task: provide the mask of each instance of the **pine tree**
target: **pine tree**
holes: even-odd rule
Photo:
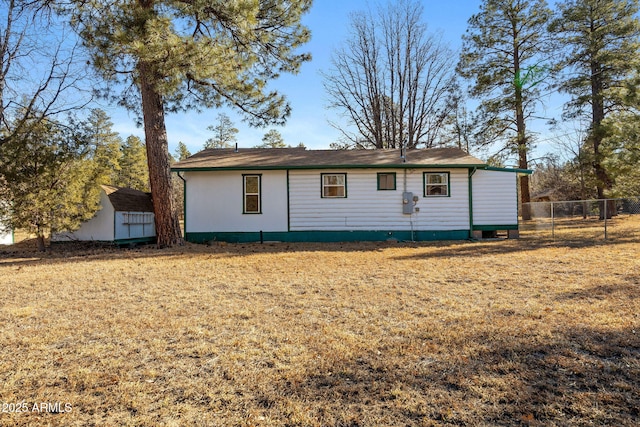
[[[607,118],[604,123],[607,136],[603,142],[602,152],[606,156],[603,161],[603,166],[613,181],[610,197],[640,197],[640,114],[635,113],[616,113]]]
[[[256,148],[283,148],[287,147],[282,136],[279,131],[275,129],[271,129],[266,133],[262,139],[262,144],[255,147]]]
[[[91,178],[97,186],[102,185],[116,185],[121,169],[120,161],[122,140],[119,134],[112,130],[113,124],[106,112],[100,109],[92,109],[89,116],[79,127],[83,134],[82,138],[88,143],[89,152],[93,160],[94,169],[90,172]]]
[[[147,164],[146,147],[139,137],[131,135],[126,140],[121,149],[121,156],[119,161],[120,169],[117,180],[114,185],[122,187],[127,187],[147,192],[149,188],[148,166]]]
[[[175,151],[175,158],[179,161],[180,161],[184,160],[192,155],[185,144],[181,141],[180,141]]]
[[[236,135],[239,132],[227,114],[222,113],[217,116],[217,123],[215,126],[211,125],[207,129],[214,132],[214,136],[206,141],[204,147],[205,149],[214,148],[228,148],[233,146],[237,142]]]
[[[540,98],[540,87],[549,71],[544,64],[548,53],[549,41],[545,36],[547,23],[552,14],[545,0],[483,0],[480,12],[470,18],[467,32],[463,38],[463,46],[458,71],[465,78],[473,82],[470,91],[471,96],[480,99],[479,118],[483,125],[477,136],[481,144],[492,144],[497,140],[503,141],[498,150],[517,154],[519,167],[525,169],[529,167],[528,154],[531,147],[531,134],[526,130],[527,121],[531,118],[536,103]],[[520,193],[523,204],[531,201],[528,174],[520,177]],[[523,208],[523,219],[529,219],[529,212]]]
[[[6,218],[9,226],[26,230],[37,235],[38,250],[45,250],[45,237],[47,233],[74,230],[84,221],[92,217],[99,207],[99,188],[92,179],[96,167],[95,162],[89,155],[89,141],[84,139],[69,126],[46,120],[42,120],[37,123],[29,123],[22,128],[27,133],[16,133],[0,147],[0,200],[4,201],[0,206],[0,217]]]
[[[565,118],[587,118],[590,123],[590,131],[587,139],[593,154],[593,167],[597,182],[596,186],[598,199],[603,199],[608,196],[614,185],[612,178],[604,166],[605,158],[602,145],[608,134],[605,120],[612,113],[628,109],[629,100],[635,91],[637,73],[640,68],[640,21],[637,16],[639,9],[638,0],[570,0],[559,4],[559,14],[550,26],[550,30],[556,35],[559,42],[563,47],[561,64],[567,72],[561,76],[560,89],[571,96],[571,100],[565,105]],[[614,211],[613,206],[606,210],[610,215]],[[601,218],[605,209],[601,209]]]
[[[90,1],[74,0],[69,11],[75,27],[92,53],[94,65],[108,82],[113,83],[110,87],[129,88],[120,94],[120,103],[142,113],[149,166],[149,176],[154,205],[158,246],[164,247],[182,243],[179,224],[171,194],[170,158],[165,123],[165,112],[229,105],[238,109],[251,125],[283,124],[291,109],[283,96],[276,92],[266,92],[267,81],[276,78],[283,72],[296,73],[303,62],[310,59],[310,55],[296,53],[296,49],[309,39],[309,32],[300,22],[301,16],[309,10],[312,0],[255,1],[243,0],[229,2],[216,0],[190,1],[158,0],[111,1],[103,0]]]

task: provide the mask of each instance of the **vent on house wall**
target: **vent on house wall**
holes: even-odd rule
[[[123,213],[123,224],[148,224],[153,223],[153,213]]]

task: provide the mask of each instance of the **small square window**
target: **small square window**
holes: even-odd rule
[[[324,198],[346,198],[346,174],[321,174],[322,180],[322,189],[321,196]]]
[[[378,190],[396,190],[396,173],[377,173]]]
[[[425,184],[424,193],[424,197],[445,197],[449,196],[449,172],[437,173],[424,173],[424,186]]]

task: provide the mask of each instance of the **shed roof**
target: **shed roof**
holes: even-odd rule
[[[231,169],[299,169],[354,168],[381,167],[385,168],[436,167],[485,167],[486,163],[457,148],[443,148],[407,150],[405,162],[402,158],[399,149],[361,150],[307,150],[303,148],[275,148],[231,149],[207,149],[193,155],[188,158],[173,165],[171,170],[178,171],[185,171]]]
[[[154,212],[151,194],[129,188],[122,188],[104,185],[101,186],[116,211],[123,212]]]

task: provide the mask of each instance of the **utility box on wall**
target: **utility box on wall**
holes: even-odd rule
[[[403,201],[402,199],[403,207],[403,214],[413,214],[414,207],[413,194],[412,192],[403,192]]]

